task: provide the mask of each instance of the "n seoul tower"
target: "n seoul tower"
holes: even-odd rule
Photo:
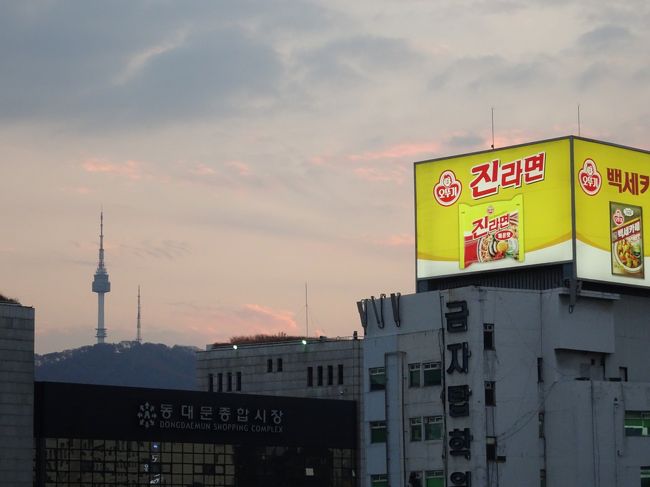
[[[110,286],[109,277],[104,264],[103,233],[103,210],[100,214],[100,238],[99,261],[92,285],[92,291],[98,294],[98,321],[96,337],[98,345],[105,343],[106,331],[104,324],[104,294],[110,291]]]

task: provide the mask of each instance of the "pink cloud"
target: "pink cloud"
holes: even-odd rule
[[[246,177],[252,175],[252,171],[250,167],[246,163],[239,161],[230,161],[225,164],[228,168],[232,169],[240,176]]]
[[[293,312],[274,308],[254,303],[237,306],[201,306],[185,303],[174,303],[176,312],[179,316],[175,319],[183,324],[184,329],[202,336],[206,343],[217,341],[226,341],[233,336],[264,334],[272,334],[283,332],[290,334],[299,333],[298,326]]]
[[[410,234],[395,234],[397,235],[392,235],[382,240],[377,240],[376,242],[378,245],[390,247],[413,247],[415,244],[415,240],[414,235]]]
[[[83,163],[83,167],[86,172],[95,173],[103,173],[127,178],[133,180],[138,180],[142,178],[143,174],[140,162],[132,160],[128,160],[122,163],[115,163],[107,162],[96,159],[89,159]]]
[[[384,150],[378,151],[371,151],[358,154],[353,154],[348,156],[347,159],[353,161],[368,161],[386,159],[411,158],[420,154],[430,154],[438,152],[440,148],[440,144],[433,142],[431,143],[408,143],[395,145]]]
[[[205,176],[212,175],[216,174],[216,170],[204,164],[198,164],[197,166],[189,170],[194,175],[201,176]]]
[[[394,182],[399,184],[403,183],[406,177],[406,173],[403,168],[393,167],[385,169],[376,167],[360,167],[353,170],[355,175],[361,179],[371,182]]]

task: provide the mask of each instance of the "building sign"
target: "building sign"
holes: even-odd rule
[[[577,178],[580,182],[575,191],[577,277],[581,279],[602,281],[641,286],[650,286],[650,277],[645,270],[646,254],[650,251],[643,218],[650,208],[650,153],[578,139],[574,141],[574,163]],[[594,181],[591,186],[582,184],[587,170]]]
[[[53,437],[118,439],[218,443],[273,446],[324,446],[339,448],[354,448],[356,433],[356,410],[354,401],[182,391],[56,383],[36,383],[35,406],[38,420],[36,437]]]
[[[252,410],[244,405],[238,407],[207,405],[195,401],[189,404],[167,403],[154,404],[147,401],[139,406],[137,414],[140,427],[164,430],[198,430],[220,432],[279,434],[283,432],[283,419],[284,413],[283,409],[263,408],[257,408]]]
[[[453,301],[445,304],[449,311],[445,313],[446,325],[447,354],[445,363],[449,364],[445,371],[446,397],[446,408],[448,416],[446,421],[448,433],[446,450],[449,454],[448,466],[450,470],[448,485],[460,487],[471,487],[471,460],[473,436],[470,427],[470,399],[471,391],[468,383],[469,365],[471,355],[467,339],[469,310],[466,301]]]
[[[415,164],[417,247],[417,278],[419,279],[572,260],[569,140],[552,141]]]
[[[650,275],[644,271],[647,237],[642,219],[650,204],[650,153],[575,137],[564,138],[415,164],[415,183],[417,280],[463,274],[573,261],[575,252],[575,276],[580,279],[610,282],[637,286],[650,286]]]

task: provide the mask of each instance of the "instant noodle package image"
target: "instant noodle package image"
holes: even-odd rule
[[[520,194],[509,200],[499,201],[475,205],[459,204],[459,222],[460,238],[459,247],[460,251],[459,262],[460,269],[464,269],[474,263],[484,263],[509,258],[520,262],[524,261],[523,195]]]
[[[612,275],[620,275],[644,279],[644,252],[642,234],[643,230],[642,221],[642,207],[614,202],[610,202],[611,257],[612,267]]]

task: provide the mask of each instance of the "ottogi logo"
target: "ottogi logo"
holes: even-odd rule
[[[148,428],[154,425],[157,417],[155,410],[155,406],[150,404],[147,401],[144,405],[140,405],[138,414],[137,415],[139,419],[139,425],[143,427]]]
[[[590,196],[596,195],[600,190],[602,183],[602,178],[597,169],[596,163],[591,159],[586,159],[583,164],[583,166],[579,172],[578,177],[580,186],[585,193]]]
[[[620,209],[616,209],[612,217],[612,219],[615,225],[618,226],[624,223],[624,218],[623,214]]]
[[[455,203],[460,197],[462,190],[462,186],[461,182],[457,180],[453,171],[449,170],[445,170],[441,175],[438,183],[434,186],[433,195],[438,203],[443,206],[449,206]]]

